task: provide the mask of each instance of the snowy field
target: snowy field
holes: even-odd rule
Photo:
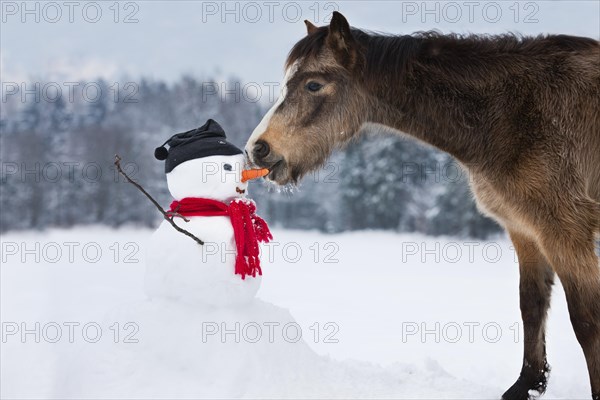
[[[275,243],[263,248],[263,278],[258,301],[246,308],[201,310],[174,303],[157,304],[146,301],[143,289],[146,244],[152,231],[129,228],[114,231],[100,227],[82,227],[71,230],[9,233],[2,236],[1,301],[2,338],[1,365],[1,398],[128,397],[332,397],[496,399],[515,381],[521,365],[522,333],[518,303],[518,272],[514,252],[506,238],[485,242],[382,232],[358,232],[330,235],[315,232],[274,230]],[[547,346],[552,372],[546,399],[589,399],[589,385],[583,356],[570,326],[563,290],[557,283],[549,319]]]

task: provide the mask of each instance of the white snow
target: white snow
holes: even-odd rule
[[[125,228],[82,227],[74,229],[8,233],[2,236],[1,299],[2,338],[1,347],[1,398],[20,398],[279,397],[462,398],[497,399],[516,378],[521,365],[522,333],[518,303],[518,275],[514,252],[505,238],[488,242],[381,232],[358,232],[330,235],[314,232],[274,230],[274,243],[263,246],[262,266],[264,274],[258,295],[245,306],[214,308],[171,301],[148,301],[143,292],[145,256],[152,230]],[[583,355],[571,329],[561,286],[556,285],[550,314],[547,347],[552,370],[547,399],[588,399],[589,388]],[[87,343],[96,339],[96,327],[103,329],[97,343]],[[298,327],[303,336],[296,342]]]

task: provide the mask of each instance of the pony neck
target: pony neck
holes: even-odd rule
[[[481,139],[486,132],[486,106],[489,101],[489,86],[503,78],[494,74],[494,70],[483,54],[475,49],[482,44],[471,38],[448,37],[435,34],[425,34],[418,36],[387,36],[371,35],[363,36],[361,41],[366,48],[364,79],[370,101],[369,122],[385,125],[413,136],[450,154],[463,163],[480,163],[487,152],[487,141]]]

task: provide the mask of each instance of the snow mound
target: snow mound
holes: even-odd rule
[[[74,351],[65,361],[61,376],[56,382],[54,396],[62,398],[292,398],[409,397],[414,398],[417,393],[425,398],[440,396],[481,397],[487,392],[491,398],[497,392],[457,380],[450,375],[434,361],[430,361],[422,368],[408,364],[396,364],[386,369],[366,362],[352,361],[339,362],[316,354],[300,336],[302,331],[288,311],[257,299],[238,307],[214,308],[192,306],[173,301],[154,299],[120,307],[107,315],[106,325],[118,322],[135,324],[139,329],[135,336],[137,343],[127,343],[121,338],[118,343],[106,341]]]

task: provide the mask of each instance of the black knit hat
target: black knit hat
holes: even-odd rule
[[[154,154],[158,160],[166,160],[165,165],[165,172],[168,173],[181,163],[194,159],[217,155],[232,155],[243,154],[242,150],[227,141],[225,133],[221,126],[215,120],[209,119],[203,126],[186,132],[174,135],[161,146],[156,148]],[[169,151],[163,146],[169,144]]]

